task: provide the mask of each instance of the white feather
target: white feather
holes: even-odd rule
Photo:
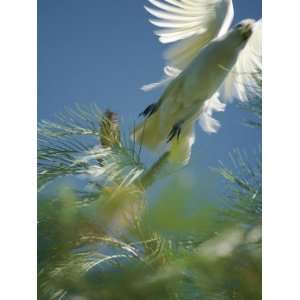
[[[168,85],[157,103],[157,110],[137,126],[134,131],[135,141],[153,151],[168,140],[170,134],[179,128],[181,131],[178,138],[174,137],[170,143],[170,162],[185,164],[189,161],[194,140],[193,124],[198,119],[201,126],[205,132],[216,133],[220,127],[220,123],[212,117],[214,112],[224,111],[226,106],[219,98],[226,100],[236,97],[243,101],[248,100],[250,94],[256,94],[260,93],[261,75],[261,21],[246,20],[228,32],[233,16],[232,0],[148,0],[157,9],[146,9],[153,15],[160,19],[151,22],[162,28],[156,33],[163,42],[177,41],[176,45],[168,50],[165,55],[168,64],[164,69],[165,77],[162,81],[142,87],[145,91],[164,85]],[[246,41],[246,34],[250,34],[253,29],[251,37]],[[203,15],[205,5],[207,9]]]
[[[240,53],[236,63],[224,82],[220,90],[223,100],[229,101],[235,98],[243,102],[249,100],[249,98],[257,96],[260,92],[261,88],[261,80],[262,60],[261,37],[262,24],[261,20],[256,22],[252,35],[247,43],[245,47]]]
[[[146,92],[162,87],[167,85],[181,73],[181,71],[180,70],[170,66],[166,66],[164,69],[164,74],[165,74],[164,78],[161,79],[161,81],[153,83],[148,84],[141,87],[141,91],[142,89],[145,93]]]
[[[164,57],[166,60],[166,65],[173,67],[179,70],[178,74],[187,67],[190,63],[198,54],[200,50],[212,40],[221,34],[225,34],[232,22],[234,14],[232,0],[148,0],[155,8],[145,6],[146,11],[158,19],[150,19],[150,22],[161,29],[155,31],[154,33],[158,36],[161,43],[170,43],[177,42],[165,52]],[[171,76],[171,79],[166,73],[167,77],[160,82],[144,86],[142,89],[148,91],[169,82],[177,76]]]
[[[208,133],[216,133],[220,127],[220,122],[215,119],[212,116],[214,112],[221,112],[225,110],[226,106],[224,103],[220,102],[219,98],[219,93],[216,93],[213,97],[205,101],[202,108],[201,113],[199,117],[199,124],[204,131]]]

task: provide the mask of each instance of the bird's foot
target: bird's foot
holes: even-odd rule
[[[149,118],[152,114],[156,112],[158,108],[157,103],[152,103],[154,104],[149,105],[144,111],[139,114],[139,116],[143,116]]]
[[[176,136],[178,141],[180,136],[182,128],[181,128],[182,123],[178,123],[174,125],[169,134],[167,139],[167,143],[171,142],[174,138]]]

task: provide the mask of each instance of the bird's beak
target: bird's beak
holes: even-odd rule
[[[243,28],[241,32],[243,37],[244,37],[245,40],[249,38],[252,35],[254,26],[252,23],[247,23],[249,24],[246,24]]]

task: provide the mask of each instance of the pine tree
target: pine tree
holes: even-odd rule
[[[179,185],[166,188],[159,200],[150,204],[147,198],[147,192],[150,186],[172,171],[167,162],[168,152],[162,154],[152,166],[146,167],[141,160],[141,149],[125,135],[115,113],[108,111],[103,114],[97,106],[83,107],[78,105],[58,115],[55,122],[43,121],[39,123],[38,168],[38,293],[40,300],[61,300],[65,299],[82,300],[187,299],[221,300],[230,299],[249,300],[261,298],[261,167],[260,150],[256,151],[256,163],[248,159],[248,154],[237,149],[231,153],[232,167],[227,167],[223,164],[214,169],[227,183],[224,208],[216,208],[206,202],[205,196],[197,195],[206,204],[190,212],[186,199],[195,197],[195,193]],[[251,111],[254,118],[246,123],[261,130],[261,97],[242,108]]]

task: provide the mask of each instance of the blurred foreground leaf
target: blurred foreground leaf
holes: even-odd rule
[[[38,178],[39,182],[38,205],[38,295],[41,300],[174,300],[233,300],[261,300],[261,174],[260,151],[256,163],[248,159],[247,153],[236,149],[231,154],[232,166],[228,167],[223,164],[216,170],[228,185],[223,195],[224,207],[216,207],[200,189],[195,190],[178,179],[173,180],[161,193],[159,197],[150,203],[147,194],[148,188],[166,174],[168,152],[164,153],[149,168],[141,163],[140,151],[122,135],[122,130],[115,114],[108,111],[103,115],[95,105],[88,108],[78,106],[58,116],[57,122],[42,121],[39,127]],[[75,181],[75,188],[62,180],[72,177]],[[56,181],[62,181],[62,185],[56,185]]]

